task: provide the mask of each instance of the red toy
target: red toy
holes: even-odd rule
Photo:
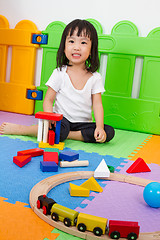
[[[35,114],[35,118],[42,119],[51,120],[55,121],[59,121],[62,120],[63,116],[62,114],[53,113],[45,112],[38,112]]]
[[[53,130],[49,130],[49,135],[48,139],[49,141],[49,145],[54,145],[55,141],[55,132]]]
[[[138,238],[139,234],[140,226],[138,226],[138,222],[125,221],[121,221],[111,220],[109,222],[109,236],[113,239],[123,238],[127,238],[129,240],[136,240]]]
[[[47,161],[51,162],[55,162],[58,166],[58,152],[44,152],[43,157],[43,161],[47,162]]]
[[[43,155],[44,151],[44,150],[37,148],[33,148],[35,149],[31,149],[20,151],[17,152],[17,156],[27,155],[31,155],[31,157],[34,157]]]
[[[13,162],[20,167],[22,167],[27,164],[27,163],[31,161],[31,155],[26,155],[22,156],[14,156],[13,158]]]
[[[142,158],[138,158],[126,171],[128,173],[134,173],[145,172],[149,172],[151,171],[147,164],[145,162]]]

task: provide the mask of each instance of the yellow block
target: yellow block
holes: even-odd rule
[[[92,191],[99,192],[103,192],[103,189],[102,188],[95,179],[96,178],[92,177],[90,178],[82,184],[80,186],[88,189]]]
[[[76,184],[69,183],[69,191],[71,196],[76,196],[85,197],[89,197],[90,190],[87,189],[80,186],[74,185]]]
[[[39,148],[56,148],[60,150],[63,150],[64,148],[64,142],[59,142],[59,144],[49,145],[49,143],[40,142],[39,144]]]

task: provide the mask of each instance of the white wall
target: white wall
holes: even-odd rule
[[[105,33],[110,34],[112,28],[118,21],[123,20],[129,20],[133,22],[137,27],[139,31],[139,36],[146,36],[152,29],[156,27],[160,27],[160,0],[96,0],[98,1],[92,0],[0,0],[0,14],[5,16],[8,20],[11,28],[14,28],[17,23],[23,19],[27,19],[33,21],[37,26],[39,30],[44,30],[48,24],[54,21],[62,21],[66,24],[76,18],[86,19],[84,18],[93,18],[99,21],[102,25]],[[40,78],[41,60],[41,49],[38,52],[38,58],[36,72],[36,80],[35,78],[36,85],[39,85]]]

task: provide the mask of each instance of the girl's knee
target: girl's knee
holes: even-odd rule
[[[61,123],[60,137],[60,141],[63,142],[66,138],[67,140],[68,135],[70,131],[70,125],[67,119],[63,119]]]
[[[113,127],[108,125],[104,125],[104,129],[106,133],[107,137],[105,142],[108,142],[113,139],[114,135],[115,135],[115,131]]]

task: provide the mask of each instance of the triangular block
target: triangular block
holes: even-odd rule
[[[27,163],[31,161],[31,155],[24,155],[20,156],[15,156],[13,157],[13,161],[17,166],[22,167],[27,164]]]
[[[128,173],[134,173],[145,172],[149,172],[151,171],[147,164],[145,162],[142,158],[138,158],[126,171]]]
[[[98,166],[94,172],[94,177],[97,178],[95,177],[99,178],[104,177],[109,177],[110,176],[110,172],[108,167],[104,159],[103,159]]]
[[[88,188],[83,188],[83,187],[75,185],[76,184],[69,183],[69,191],[71,196],[78,196],[85,197],[89,197],[90,190],[86,189]]]
[[[92,191],[99,192],[103,192],[103,189],[102,188],[95,179],[96,178],[92,177],[90,178],[82,184],[80,186],[88,189]]]

